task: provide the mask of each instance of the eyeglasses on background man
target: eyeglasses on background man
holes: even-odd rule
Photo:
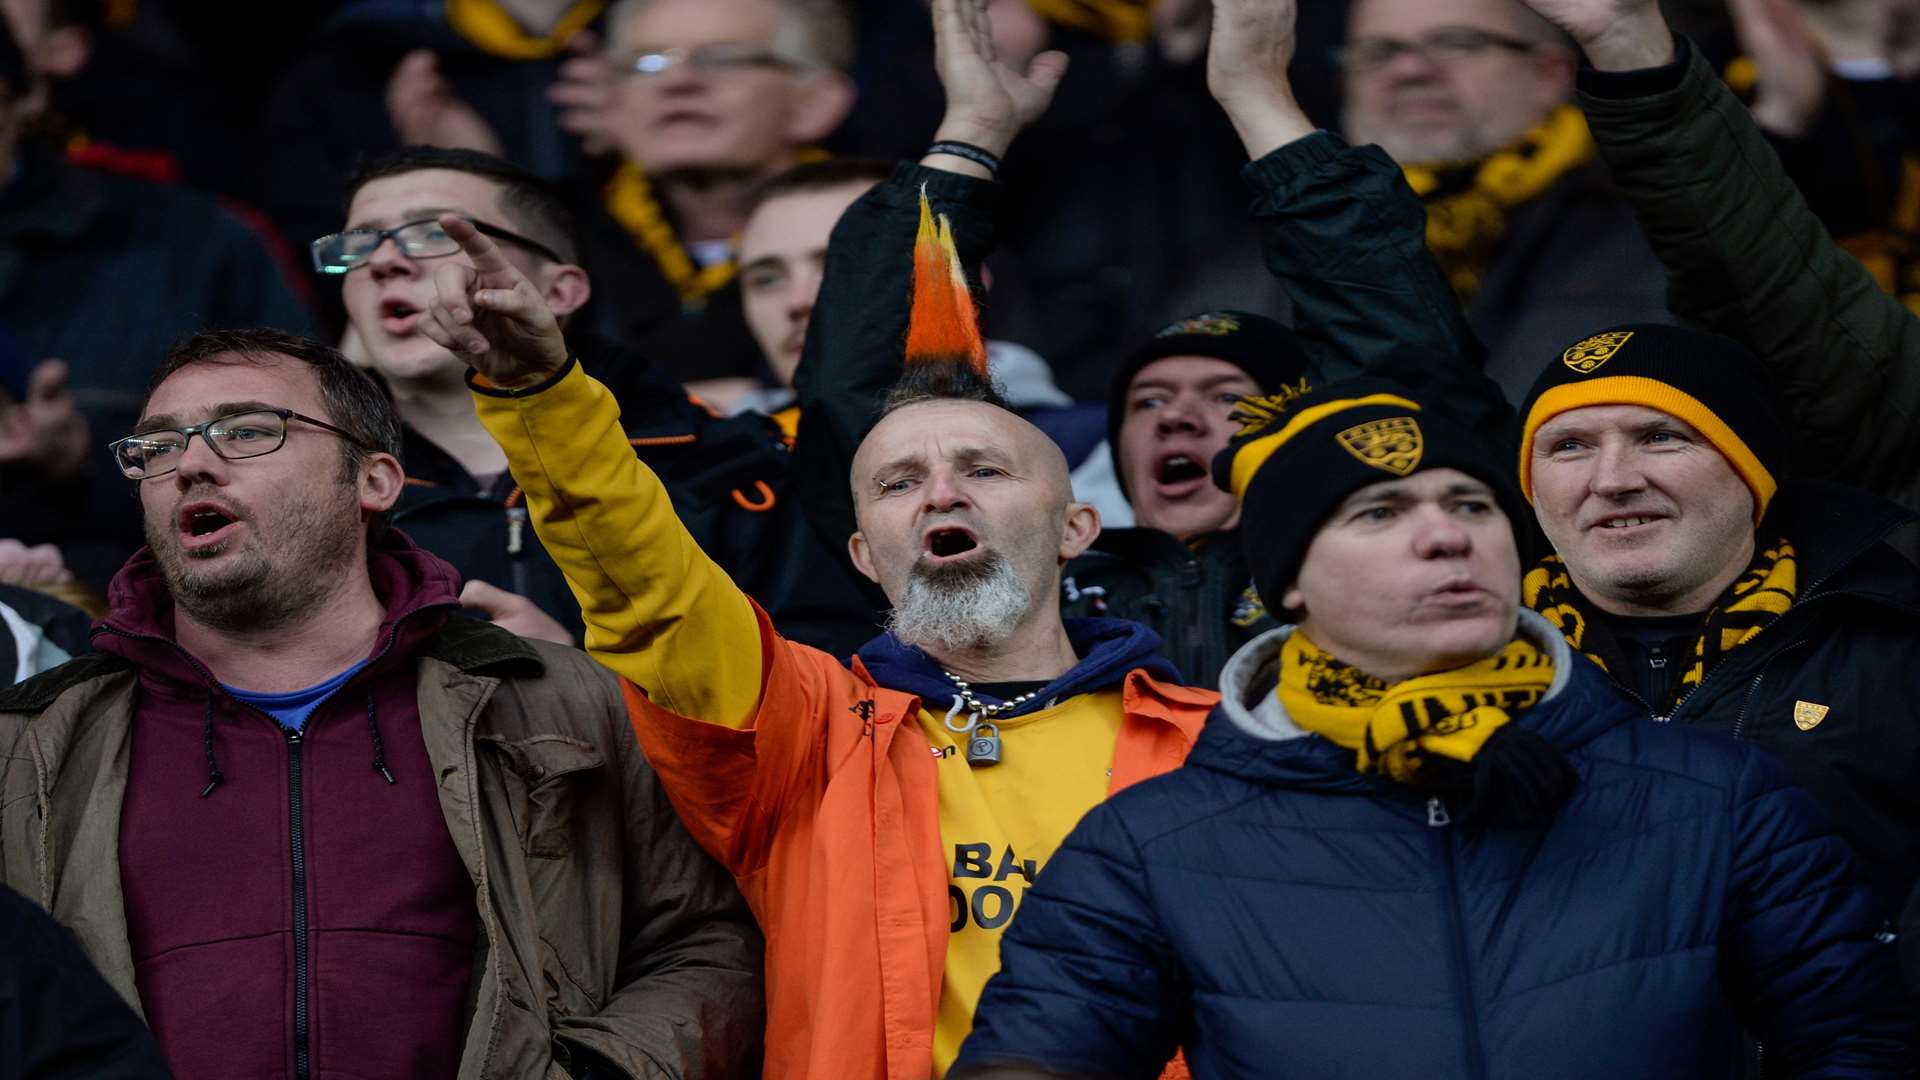
[[[455,254],[461,249],[458,242],[449,237],[435,217],[403,223],[386,229],[366,228],[350,229],[311,241],[310,252],[315,271],[326,274],[344,274],[364,264],[388,238],[392,238],[406,256],[415,259],[439,257]],[[492,238],[516,244],[556,263],[568,261],[548,246],[514,232],[464,215],[459,215],[479,232]]]

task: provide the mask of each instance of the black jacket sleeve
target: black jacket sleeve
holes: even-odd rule
[[[994,213],[999,192],[995,183],[903,162],[890,178],[856,201],[843,215],[832,234],[823,275],[795,380],[802,410],[793,459],[796,487],[813,527],[831,551],[842,552],[855,525],[849,475],[854,452],[877,418],[880,399],[901,374],[912,297],[913,249],[919,222],[919,198],[924,189],[935,215],[947,215],[964,269],[978,296],[981,267],[994,245]]]
[[[1580,101],[1601,154],[1669,275],[1670,302],[1676,314],[1747,344],[1765,364],[1812,469],[1915,507],[1920,501],[1920,339],[1920,323],[1900,300],[1885,293],[1860,262],[1834,242],[1793,184],[1743,104],[1721,83],[1698,49],[1681,39],[1679,60],[1668,67],[1626,74],[1582,72]]]
[[[1295,329],[1307,351],[1315,384],[1363,375],[1390,378],[1427,396],[1431,405],[1472,426],[1504,434],[1510,429],[1513,413],[1497,386],[1480,372],[1485,353],[1425,243],[1426,210],[1404,180],[1401,170],[1378,147],[1351,148],[1334,135],[1319,132],[1287,144],[1248,165],[1243,176],[1252,191],[1265,260],[1294,303]]]
[[[9,889],[0,888],[0,1076],[57,1080],[106,1076],[162,1080],[171,1076],[149,1032],[123,1000],[104,981],[72,936],[40,907]]]

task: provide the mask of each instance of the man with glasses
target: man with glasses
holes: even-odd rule
[[[459,575],[387,524],[402,487],[399,424],[384,394],[335,350],[274,331],[200,333],[177,346],[160,366],[133,432],[110,447],[142,510],[148,542],[114,580],[111,611],[93,633],[98,655],[73,661],[1,693],[0,881],[49,907],[124,999],[142,1012],[175,1074],[185,1076],[533,1076],[744,1075],[760,1027],[760,940],[733,886],[685,833],[635,743],[614,679],[582,655],[457,618]]]
[[[1516,401],[1568,327],[1667,319],[1662,271],[1625,206],[1608,186],[1581,114],[1570,102],[1578,56],[1558,31],[1515,0],[1355,0],[1340,60],[1345,107],[1342,126],[1351,143],[1377,143],[1400,164],[1428,207],[1429,242],[1488,351],[1487,371]]]
[[[602,281],[601,297],[619,296],[619,302],[594,304],[590,319],[596,330],[634,342],[683,383],[727,376],[763,378],[766,366],[743,318],[730,239],[742,228],[760,183],[813,156],[851,110],[855,89],[843,71],[852,60],[852,31],[847,10],[839,0],[620,0],[607,13],[609,84],[604,87],[607,134],[621,156],[585,220],[588,261]]]
[[[706,548],[768,611],[786,634],[836,653],[850,652],[872,635],[873,617],[859,584],[824,552],[797,554],[819,546],[799,519],[798,501],[787,498],[788,457],[777,429],[761,417],[717,419],[631,350],[577,326],[576,314],[594,286],[579,262],[569,207],[554,188],[508,162],[479,152],[416,147],[364,162],[350,184],[346,228],[311,243],[314,269],[338,282],[349,317],[349,349],[387,385],[402,423],[402,452],[408,481],[394,518],[419,545],[454,564],[467,583],[463,601],[515,633],[571,644],[583,633],[579,604],[527,522],[525,506],[502,452],[480,423],[463,379],[467,361],[430,340],[420,329],[435,295],[435,279],[469,262],[434,219],[443,212],[457,215],[491,238],[566,328],[570,347],[609,375],[629,438],[649,465],[664,476]]]
[[[564,644],[576,642],[581,629],[576,605],[556,569],[521,523],[504,457],[481,428],[462,381],[465,364],[414,330],[431,300],[435,267],[458,251],[433,218],[441,212],[455,212],[501,242],[559,319],[567,319],[588,297],[591,284],[577,261],[566,205],[549,186],[507,162],[471,151],[410,149],[363,162],[350,182],[347,227],[310,244],[314,270],[338,281],[348,316],[348,351],[378,374],[390,392],[402,427],[402,457],[410,482],[396,507],[396,518],[417,543],[455,565],[466,582],[463,600],[516,633]]]

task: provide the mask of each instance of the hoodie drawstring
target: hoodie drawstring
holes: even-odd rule
[[[208,797],[223,780],[223,776],[217,765],[214,750],[214,732],[213,721],[216,699],[214,694],[209,692],[205,709],[203,743],[208,769],[208,784],[200,794],[201,799]]]
[[[388,784],[392,785],[396,782],[384,763],[384,750],[376,719],[373,692],[369,690],[367,698],[367,718],[373,751],[372,768],[383,776]]]

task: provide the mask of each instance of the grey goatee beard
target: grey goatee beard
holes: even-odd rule
[[[903,594],[889,616],[888,630],[904,643],[926,649],[953,651],[995,644],[1008,638],[1032,608],[1032,594],[1005,555],[993,551],[981,560],[939,566],[915,563]]]

